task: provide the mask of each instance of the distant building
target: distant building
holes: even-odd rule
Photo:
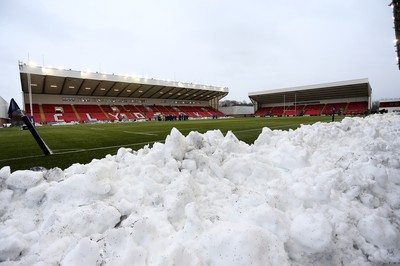
[[[0,95],[0,127],[2,127],[4,123],[9,123],[8,112],[8,105],[7,101],[5,101]]]
[[[250,117],[254,116],[254,106],[250,105],[252,106],[233,106],[223,107],[219,107],[219,110],[227,116],[238,117]]]
[[[379,111],[387,110],[387,112],[396,112],[400,113],[400,98],[394,98],[392,99],[383,99],[379,101]]]

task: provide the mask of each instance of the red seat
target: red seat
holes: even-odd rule
[[[38,104],[32,104],[32,109],[33,113],[34,121],[38,123],[42,123],[43,122],[40,113],[40,109]],[[32,116],[31,115],[30,110],[30,104],[26,104],[25,107],[25,112],[28,117]]]
[[[350,102],[346,110],[346,115],[362,115],[366,113],[368,108],[368,103],[366,102]]]
[[[307,105],[305,108],[303,115],[307,115],[314,116],[320,115],[325,105],[326,104],[314,104],[312,105]]]
[[[329,115],[331,115],[333,111],[334,110],[335,110],[335,114],[344,113],[345,109],[347,105],[348,104],[344,102],[340,102],[338,103],[334,103],[326,104],[325,108],[323,109],[322,114]]]

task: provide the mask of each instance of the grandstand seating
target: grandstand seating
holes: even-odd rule
[[[368,108],[368,103],[366,102],[352,102],[350,103],[349,103],[345,112],[346,115],[361,115],[366,113]]]
[[[173,107],[175,111],[179,114],[183,113],[184,114],[188,116],[190,118],[200,118],[207,117],[220,116],[224,116],[224,114],[223,113],[208,106],[206,107],[186,106],[180,106],[178,107]]]
[[[145,119],[152,120],[157,119],[159,115],[162,117],[173,116],[178,117],[183,115],[189,118],[196,119],[220,116],[224,116],[223,113],[209,106],[168,106],[154,105],[150,106],[138,105],[92,105],[84,104],[80,105],[62,104],[33,104],[33,109],[35,122],[44,123],[70,122],[73,121],[84,122],[90,120],[97,121],[110,121],[124,119]],[[296,111],[294,106],[285,106],[263,107],[256,112],[254,116],[288,116],[311,115],[331,115],[334,107],[335,109],[335,114],[356,115],[365,114],[368,109],[368,102],[353,102],[349,103],[343,102],[338,103],[301,105],[296,106]],[[28,110],[27,115],[29,115],[30,106],[26,103],[25,110]]]
[[[335,114],[344,114],[346,108],[348,103],[344,102],[339,102],[337,103],[332,103],[326,104],[323,110],[322,109],[322,114],[327,115],[332,115],[333,108],[335,108]]]
[[[383,108],[387,107],[385,108],[392,107],[398,107],[400,106],[400,102],[394,101],[396,102],[380,102],[379,105],[380,108]]]
[[[326,104],[315,104],[311,105],[306,105],[304,110],[303,115],[317,116],[320,115],[325,105]]]
[[[123,108],[122,110],[116,106],[104,105],[100,105],[101,110],[109,117],[109,119],[113,121],[114,120],[127,119],[127,118]]]
[[[179,115],[179,112],[175,110],[175,108],[171,106],[165,106],[166,109],[171,113],[176,114],[174,115]]]
[[[334,107],[335,109],[335,114],[354,115],[358,115],[365,114],[368,109],[368,102],[352,102],[348,103],[344,102],[339,102],[337,103],[321,104],[299,105],[295,107],[291,106],[283,107],[285,106],[264,107],[258,110],[255,114],[255,116],[291,116],[308,115],[312,116],[323,115],[331,115]]]
[[[132,105],[128,105],[128,108],[131,112],[136,113],[140,113],[144,118],[152,120],[153,118],[154,120],[154,114],[157,112],[154,112],[152,108],[148,106],[144,106],[142,105],[138,106]]]
[[[114,114],[115,113],[119,113],[119,109],[115,107],[113,107],[117,109],[117,112],[114,111],[111,106],[107,105],[100,105],[100,106],[103,111],[103,112],[108,113]]]
[[[129,108],[127,108],[127,106],[118,105],[114,107],[118,108],[119,113],[121,114],[120,117],[124,119],[137,119],[137,117],[136,117],[131,113]]]
[[[272,107],[263,107],[259,109],[255,114],[255,116],[262,116],[260,117],[269,116],[270,114],[270,110],[271,112]]]
[[[288,116],[297,116],[301,114],[303,110],[304,106],[305,105],[298,105],[296,106],[292,105],[294,106],[289,106],[284,109],[283,115]]]
[[[272,110],[271,111],[270,110],[271,116],[282,116],[284,110],[284,106],[276,106],[270,109]]]
[[[81,121],[85,121],[96,120],[105,121],[110,120],[106,115],[101,109],[99,105],[75,105],[75,108],[81,119]]]
[[[41,117],[40,113],[40,109],[38,104],[32,104],[33,117],[34,117],[35,122],[40,123],[44,122]],[[25,105],[26,115],[29,116],[30,116],[30,105],[28,104]]]
[[[191,118],[200,118],[218,116],[224,116],[224,114],[208,106],[197,107],[191,106],[164,106],[122,105],[113,106],[107,105],[89,105],[51,104],[34,104],[33,106],[34,118],[36,122],[48,123],[67,122],[76,121],[83,122],[91,120],[94,121],[111,121],[116,120],[116,116],[118,113],[118,119],[147,119],[151,120],[156,119],[158,115],[167,116],[174,116],[185,115]],[[26,105],[26,110],[29,110],[29,104]]]
[[[80,119],[77,119],[76,115],[71,106],[72,105],[51,104],[44,104],[42,105],[43,115],[44,113],[46,123],[66,122],[77,121]]]
[[[220,116],[218,117],[224,116],[226,115],[221,112],[209,106],[207,106],[202,108],[206,109],[206,110],[210,113],[215,116]]]
[[[62,106],[64,111],[63,118],[65,122],[79,121],[79,119],[76,114],[71,105],[61,105],[61,108]]]

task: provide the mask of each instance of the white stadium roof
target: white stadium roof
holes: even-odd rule
[[[19,66],[22,89],[24,93],[29,94],[28,81],[30,77],[31,91],[32,94],[65,95],[74,96],[122,97],[139,99],[143,98],[152,99],[168,99],[187,100],[208,101],[216,98],[220,99],[227,95],[229,91],[227,87],[222,87],[180,82],[170,81],[148,78],[89,72],[52,68],[48,68],[37,66],[33,66],[20,62]]]
[[[261,91],[255,92],[250,92],[248,95],[250,99],[262,104],[270,104],[283,102],[283,97],[288,102],[307,102],[324,100],[364,97],[370,97],[372,89],[367,78],[359,79],[328,83],[295,87]]]
[[[0,120],[1,118],[5,119],[8,119],[8,102],[5,100],[0,96]]]

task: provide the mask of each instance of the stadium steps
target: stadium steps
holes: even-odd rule
[[[42,104],[39,104],[39,106],[40,116],[43,123],[46,123],[45,113],[44,112]]]
[[[326,104],[310,104],[305,106],[303,111],[303,115],[307,116],[308,115],[312,116],[321,115],[321,111],[322,111],[325,105]]]
[[[274,105],[270,110],[270,116],[274,116],[273,112],[275,107]]]
[[[346,115],[360,115],[365,114],[365,113],[368,109],[368,103],[366,102],[352,102],[348,104],[346,111]]]
[[[347,114],[347,109],[349,108],[349,104],[351,103],[347,103],[345,108],[344,109],[343,113],[346,114]]]
[[[126,108],[127,107],[123,105],[119,105],[119,110],[121,111],[122,109],[125,113],[129,113],[131,116],[131,110]]]
[[[337,114],[341,111],[339,110],[346,110],[348,103],[342,102],[338,102],[336,103],[332,103],[326,104],[326,106],[323,111],[322,114],[327,115],[332,115],[332,109],[335,108],[335,114]],[[344,111],[341,113],[343,114],[346,112]]]
[[[35,122],[44,122],[40,114],[39,104],[33,104],[32,107],[33,114]],[[28,117],[31,115],[30,110],[30,105],[26,103],[24,111]]]
[[[290,116],[297,116],[302,112],[304,112],[304,105],[300,105],[296,106],[292,105],[294,106],[290,106],[286,107],[289,109],[284,109],[283,111],[283,115]]]
[[[110,119],[109,115],[106,113],[101,105],[98,105],[101,111],[107,118],[107,119],[111,121],[113,119]]]
[[[119,105],[117,106],[121,113],[121,114],[125,114],[128,119],[135,119],[135,118],[132,113],[131,113],[129,109],[128,109],[123,105]]]
[[[81,124],[82,122],[81,118],[74,105],[71,105],[73,111],[78,119],[78,120]]]
[[[271,115],[272,112],[271,111],[273,107],[262,107],[262,108],[258,110],[255,114],[255,116],[265,116],[269,115],[267,116]]]
[[[138,113],[142,115],[144,120],[146,117],[145,113],[140,109],[137,106],[133,105],[127,105],[129,106],[124,106],[125,110],[127,110],[134,120],[135,119],[142,119],[138,117],[134,114],[137,113]]]
[[[132,106],[135,110],[134,111],[139,113],[144,114],[144,111],[143,111],[136,106],[135,105],[131,105],[131,108]]]
[[[130,111],[126,109],[124,105],[119,105],[117,106],[120,111],[128,112]]]
[[[320,115],[323,114],[324,114],[325,109],[327,105],[326,103],[321,110]]]

